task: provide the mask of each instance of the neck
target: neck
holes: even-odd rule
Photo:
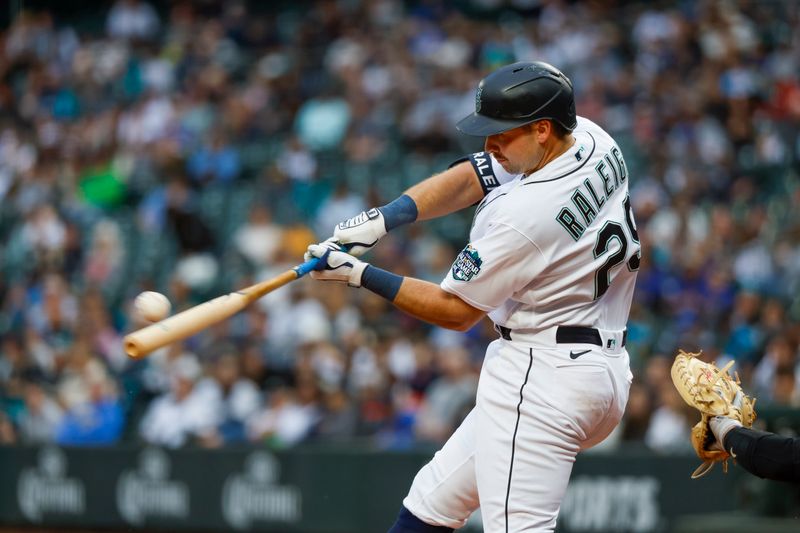
[[[543,155],[536,166],[524,174],[527,176],[541,169],[550,162],[558,157],[568,150],[576,142],[574,137],[571,133],[562,138],[554,138],[554,142],[544,147]]]

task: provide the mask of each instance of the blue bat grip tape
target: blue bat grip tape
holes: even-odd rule
[[[293,269],[297,274],[298,278],[302,277],[310,272],[315,269],[318,265],[321,259],[319,258],[314,258],[294,267]]]

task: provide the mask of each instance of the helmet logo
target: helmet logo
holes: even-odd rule
[[[477,113],[479,113],[481,109],[481,99],[483,87],[480,84],[476,92],[475,107],[476,114]]]

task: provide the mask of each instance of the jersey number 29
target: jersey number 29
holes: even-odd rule
[[[598,234],[593,251],[595,259],[608,253],[611,241],[615,239],[619,241],[619,248],[608,256],[606,260],[595,273],[595,289],[594,300],[600,299],[611,285],[610,270],[624,261],[628,251],[628,239],[622,225],[617,222],[607,222]],[[623,203],[625,214],[625,224],[632,240],[637,246],[639,243],[639,236],[633,220],[630,197],[627,195]],[[627,262],[628,269],[633,272],[639,269],[641,257],[641,253],[638,248],[636,252]]]

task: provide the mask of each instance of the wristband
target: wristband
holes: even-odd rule
[[[737,427],[743,427],[740,421],[722,416],[715,416],[710,419],[709,422],[712,432],[722,446],[725,446],[724,442],[727,435],[731,430]]]
[[[418,209],[416,204],[412,198],[405,194],[399,197],[388,204],[377,209],[383,214],[385,227],[386,231],[390,231],[398,226],[416,221],[418,216]]]
[[[367,264],[361,276],[361,286],[385,298],[390,301],[394,301],[402,283],[403,277],[398,275],[381,269],[372,265]]]

